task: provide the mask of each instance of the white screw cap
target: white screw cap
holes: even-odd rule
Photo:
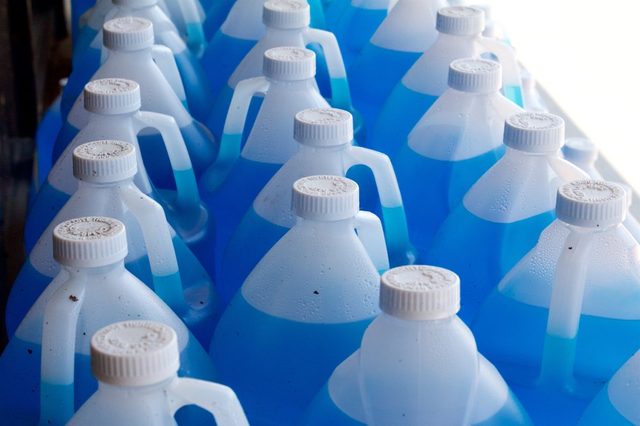
[[[332,108],[311,108],[299,112],[295,115],[294,124],[294,139],[304,145],[320,147],[338,146],[350,143],[353,139],[353,118],[351,114],[344,110]]]
[[[449,87],[459,91],[473,93],[489,93],[496,92],[502,87],[502,68],[499,63],[491,60],[471,58],[454,60],[449,66],[448,83]]]
[[[151,21],[143,18],[129,16],[110,20],[105,23],[103,27],[103,45],[110,50],[125,51],[133,51],[140,50],[152,47],[154,43],[153,25]]]
[[[380,307],[383,312],[402,319],[411,320],[433,320],[446,318],[455,315],[460,309],[460,279],[456,274],[446,269],[432,266],[411,265],[391,269],[382,275],[380,291]]]
[[[539,112],[526,112],[513,115],[506,120],[504,134],[504,144],[514,149],[526,152],[535,153],[553,153],[559,150],[563,146],[565,135],[565,125],[564,120],[560,117],[549,113]]]
[[[556,206],[556,215],[559,220],[576,226],[590,228],[603,228],[620,223],[625,219],[629,204],[628,194],[622,186],[611,182],[592,180],[577,180],[561,186],[558,190]]]
[[[150,321],[125,321],[112,324],[96,332],[91,340],[91,365],[94,376],[101,382],[119,386],[145,386],[155,384],[171,378],[176,375],[180,365],[179,352],[176,333],[172,328],[161,323]]]
[[[97,217],[85,217],[68,220],[56,226],[53,232],[53,249],[54,259],[60,264],[71,267],[86,268],[100,267],[109,265],[124,259],[128,253],[126,233],[124,224],[115,218]]]
[[[336,221],[355,217],[359,211],[359,188],[356,182],[344,177],[329,175],[317,175],[298,179],[293,185],[292,208],[296,215],[305,219],[327,221]]]
[[[87,111],[98,114],[107,115],[114,115],[135,112],[141,108],[141,99],[140,88],[137,82],[131,80],[116,78],[108,78],[102,79],[94,80],[86,84],[84,88],[84,106]]]
[[[289,81],[306,80],[314,77],[316,73],[316,57],[314,52],[305,48],[289,47],[278,47],[267,50],[264,54],[263,71],[265,77],[276,80]]]
[[[140,9],[152,6],[158,4],[158,0],[112,0],[112,3],[117,6],[129,7],[135,9]]]
[[[565,159],[571,162],[592,164],[597,160],[599,152],[595,144],[587,138],[577,138],[567,138],[562,149]]]
[[[483,32],[485,25],[485,15],[483,10],[473,7],[461,6],[443,7],[437,12],[436,25],[437,31],[441,33],[459,36],[469,36],[478,35]]]
[[[133,177],[137,172],[137,160],[135,147],[131,144],[126,142],[113,140],[102,140],[87,143],[80,145],[73,150],[73,174],[79,180],[94,183],[111,183],[121,181]]]
[[[299,29],[308,27],[310,24],[310,8],[308,3],[304,0],[268,0],[263,7],[263,22],[266,27],[281,29]]]

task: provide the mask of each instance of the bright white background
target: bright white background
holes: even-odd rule
[[[581,130],[600,147],[601,153],[635,190],[640,190],[640,83],[640,1],[636,0],[488,0],[496,19],[504,24],[522,62],[532,73],[538,81]]]

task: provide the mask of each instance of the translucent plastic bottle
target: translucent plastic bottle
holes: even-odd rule
[[[522,400],[538,424],[547,424],[553,420],[563,424],[575,424],[584,406],[606,380],[639,349],[640,343],[640,247],[622,223],[627,211],[627,194],[621,185],[602,181],[580,180],[564,185],[558,190],[556,210],[557,218],[541,235],[537,245],[506,276],[488,298],[477,316],[474,330],[483,352],[489,356],[513,383],[532,388],[521,393]]]
[[[582,426],[597,426],[601,425],[620,426],[628,426],[640,424],[640,414],[638,410],[638,402],[640,398],[640,388],[637,384],[640,380],[640,351],[628,360],[603,388],[593,400],[583,414],[578,424]]]
[[[176,424],[174,417],[176,411],[187,405],[194,405],[213,414],[217,425],[238,426],[249,426],[243,410],[233,390],[220,384],[189,378],[177,378],[180,362],[177,335],[171,327],[158,322],[148,321],[125,321],[110,325],[96,332],[91,340],[91,366],[93,374],[99,383],[98,391],[84,404],[67,424],[71,426],[108,426],[112,425],[133,426],[145,425],[154,426],[172,426]]]
[[[447,4],[444,0],[399,0],[363,48],[360,54],[348,68],[354,104],[358,111],[362,114],[365,126],[373,126],[380,110],[395,86],[424,51],[428,49],[437,38],[436,23],[436,12]]]
[[[317,59],[327,66],[330,83],[331,102],[334,107],[352,111],[350,91],[344,64],[336,38],[331,32],[309,28],[310,18],[310,9],[306,0],[269,0],[264,3],[263,20],[266,30],[264,35],[242,60],[226,81],[221,81],[219,86],[215,87],[213,93],[217,98],[215,106],[207,122],[208,126],[217,138],[221,135],[233,93],[238,83],[243,80],[261,76],[263,72],[263,62],[264,54],[268,49],[285,46],[303,48],[310,44],[318,44],[322,49],[323,55]],[[249,113],[248,123],[252,123],[259,107],[260,98],[256,98]]]
[[[350,66],[360,53],[369,40],[386,17],[390,8],[392,7],[393,0],[357,0],[353,1],[333,0],[327,11],[326,18],[328,28],[333,31],[340,44],[343,58],[346,65]]]
[[[217,300],[210,277],[195,256],[168,224],[162,207],[139,190],[133,182],[137,169],[136,149],[133,145],[119,141],[97,141],[81,145],[73,151],[74,175],[79,181],[77,190],[47,227],[29,256],[12,287],[7,305],[6,320],[8,331],[12,335],[20,321],[46,286],[59,272],[58,266],[52,259],[51,236],[56,226],[65,220],[85,216],[107,216],[116,218],[126,224],[129,247],[126,263],[126,268],[144,282],[152,286],[158,294],[176,313],[180,315],[198,338],[207,345],[217,318]]]
[[[386,240],[391,264],[405,264],[415,259],[408,234],[402,199],[390,161],[385,155],[365,148],[353,147],[353,120],[351,114],[346,111],[335,109],[308,109],[295,114],[294,137],[300,144],[299,151],[289,159],[260,192],[236,229],[227,246],[222,261],[221,278],[218,285],[223,300],[230,300],[259,261],[271,248],[296,222],[295,212],[291,210],[292,197],[291,188],[295,181],[306,176],[325,174],[344,176],[354,165],[363,165],[371,170],[376,178],[374,192],[379,194]]]
[[[236,0],[223,22],[210,39],[209,43],[201,59],[201,63],[210,82],[214,93],[218,93],[223,87],[242,60],[254,46],[266,34],[266,28],[262,20],[264,0]],[[324,18],[320,0],[310,0],[311,16],[311,26],[318,28],[323,28],[322,22],[318,23],[318,18]]]
[[[213,222],[208,220],[208,212],[200,202],[196,181],[185,144],[175,120],[169,116],[140,110],[141,102],[139,85],[131,80],[119,79],[99,79],[86,84],[83,97],[84,109],[88,114],[88,122],[79,130],[72,123],[77,114],[71,116],[60,137],[61,144],[66,147],[32,204],[25,226],[25,246],[28,254],[43,232],[71,195],[76,191],[78,184],[73,175],[72,157],[74,149],[83,143],[98,140],[118,140],[132,143],[136,148],[138,172],[133,180],[141,191],[163,205],[168,219],[180,236],[199,257],[205,266],[211,266],[208,272],[213,273],[213,262],[204,263],[213,256]],[[160,150],[166,151],[171,166],[163,172],[162,183],[175,181],[176,191],[166,190],[157,191],[150,181],[144,164],[149,164],[149,157]],[[141,155],[137,138],[138,132],[154,127],[162,136],[162,146],[153,146]]]
[[[82,217],[63,222],[53,230],[53,263],[58,262],[63,267],[29,311],[0,357],[0,371],[3,378],[0,384],[0,413],[5,424],[36,424],[39,417],[42,424],[64,424],[74,413],[74,404],[77,408],[96,391],[97,384],[90,371],[90,338],[99,329],[114,322],[132,319],[145,319],[157,321],[170,326],[176,331],[181,361],[179,375],[204,379],[214,379],[214,371],[210,359],[198,341],[193,337],[177,315],[143,283],[125,269],[123,260],[127,255],[127,236],[122,222],[107,217]]]
[[[591,140],[585,138],[575,137],[573,138],[567,138],[562,151],[564,158],[572,163],[587,173],[591,179],[599,180],[603,180],[603,177],[596,167],[596,162],[599,156],[599,151],[597,147]],[[624,224],[628,231],[633,235],[636,240],[640,242],[640,224],[632,214],[628,212],[624,221]],[[629,208],[631,206],[634,194],[633,190],[630,186],[620,183],[626,191],[628,195]]]
[[[211,40],[227,17],[231,9],[235,3],[235,0],[220,0],[218,1],[213,1],[211,5],[207,9],[206,15],[207,15],[203,25],[206,39]]]
[[[454,273],[441,268],[425,266],[405,266],[390,270],[382,276],[380,290],[380,308],[382,312],[369,326],[363,336],[360,348],[336,368],[325,386],[318,394],[307,412],[304,424],[341,426],[372,425],[517,425],[531,424],[528,416],[495,367],[478,352],[473,336],[468,328],[456,315],[460,307],[460,280]]]
[[[134,17],[147,19],[153,23],[155,43],[169,48],[173,54],[184,89],[187,102],[191,113],[199,120],[203,120],[208,116],[213,102],[210,96],[209,84],[196,54],[189,49],[186,42],[181,38],[176,26],[158,5],[158,0],[112,0],[113,6],[107,13],[103,22],[113,19],[125,17]],[[72,103],[81,93],[83,86],[100,67],[103,47],[102,32],[99,32],[88,48],[83,51],[76,49],[74,53],[74,71],[69,78],[69,82],[63,97],[63,109],[67,114],[71,107]],[[201,51],[206,44],[200,22],[199,42]],[[196,43],[193,36],[189,43]],[[196,28],[190,24],[190,28]]]
[[[388,144],[386,151],[394,152],[393,161],[396,168],[401,189],[406,199],[405,203],[413,241],[424,257],[437,230],[452,210],[461,202],[464,195],[479,178],[504,155],[503,137],[505,120],[522,109],[507,99],[499,91],[501,84],[501,66],[497,62],[481,59],[460,59],[452,62],[449,68],[449,88],[419,121],[408,136],[406,142],[399,137],[392,141],[399,147]]]
[[[369,141],[371,147],[393,156],[398,140],[403,141],[422,116],[427,112],[438,98],[448,89],[449,66],[452,61],[460,58],[479,57],[484,54],[491,54],[498,58],[502,66],[502,92],[512,101],[522,107],[522,97],[519,70],[513,50],[499,41],[482,37],[481,33],[484,27],[484,11],[471,7],[447,7],[438,11],[436,27],[439,34],[435,42],[410,69],[395,87],[382,108]]]
[[[331,372],[339,363],[356,349],[365,329],[378,312],[379,271],[388,269],[388,261],[381,224],[376,215],[358,210],[358,184],[346,178],[326,175],[302,178],[293,185],[293,206],[299,220],[257,265],[227,308],[216,329],[211,350],[223,382],[235,390],[243,404],[252,425],[273,424],[298,424],[305,409]]]
[[[199,184],[202,196],[216,221],[216,259],[219,261],[229,238],[259,192],[286,161],[298,151],[298,145],[293,136],[294,117],[297,112],[309,108],[326,108],[330,106],[319,92],[315,83],[315,55],[311,50],[289,47],[268,49],[264,55],[264,76],[250,79],[239,82],[234,93],[226,120],[220,147],[220,153],[216,161],[202,177]],[[246,142],[242,148],[242,142],[247,114],[251,100],[257,93],[263,93],[264,99]]]
[[[536,243],[540,234],[555,218],[555,193],[562,184],[587,176],[583,172],[558,156],[564,141],[564,122],[559,116],[543,113],[519,113],[506,120],[504,135],[505,155],[478,180],[464,196],[461,203],[453,209],[436,234],[431,249],[427,254],[425,263],[439,265],[456,271],[463,283],[461,318],[471,321],[480,305],[506,274]]]
[[[153,23],[143,18],[126,17],[108,21],[104,24],[103,35],[104,46],[109,50],[109,55],[98,71],[93,76],[91,80],[107,78],[123,78],[135,81],[140,85],[143,110],[161,113],[172,116],[176,120],[186,144],[197,176],[216,159],[217,145],[209,131],[201,124],[193,118],[185,106],[184,88],[171,51],[164,46],[154,45]],[[161,145],[158,132],[146,129],[140,136],[140,143],[144,157],[149,159],[147,169],[153,180],[160,186],[157,176],[166,175],[166,171],[170,169],[170,163],[165,151],[154,148]],[[67,119],[69,124],[77,129],[81,129],[88,120],[89,113],[84,110],[82,100],[78,97]],[[55,152],[61,153],[65,146],[56,147]],[[151,157],[144,155],[148,145]],[[156,172],[156,166],[160,171]]]
[[[52,166],[52,154],[57,137],[62,127],[62,120],[60,107],[61,95],[59,95],[49,107],[39,123],[36,133],[36,145],[37,167],[35,171],[35,188],[37,191],[45,181],[48,174]],[[59,81],[61,90],[66,86],[66,78]]]

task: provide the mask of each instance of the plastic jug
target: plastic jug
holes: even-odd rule
[[[387,16],[389,10],[394,4],[394,0],[359,0],[351,1],[335,0],[331,2],[326,14],[327,25],[334,33],[340,44],[344,61],[347,66],[351,65]]]
[[[599,156],[599,152],[597,146],[590,140],[585,138],[575,137],[573,138],[567,138],[563,147],[563,151],[564,158],[572,163],[587,173],[591,179],[599,180],[603,180],[603,177],[595,166]],[[628,231],[633,235],[636,240],[640,242],[640,224],[632,214],[628,212],[624,221],[624,224]],[[626,190],[628,197],[629,207],[631,207],[634,194],[633,190],[630,186],[618,182]]]
[[[62,127],[62,120],[60,107],[61,97],[60,93],[49,107],[40,122],[36,131],[36,155],[37,167],[35,170],[36,175],[34,181],[35,189],[39,190],[40,186],[44,183],[49,172],[52,166],[52,155],[56,139]],[[60,85],[62,91],[66,83],[66,79],[61,79]]]
[[[203,24],[206,39],[211,40],[227,17],[231,9],[235,3],[235,0],[220,0],[218,1],[213,1],[207,9],[206,18]]]
[[[127,224],[129,248],[126,264],[127,268],[142,281],[152,286],[159,296],[182,318],[201,341],[207,343],[217,318],[217,298],[212,287],[211,279],[198,260],[168,224],[162,207],[139,190],[133,182],[137,169],[136,149],[133,145],[119,141],[96,141],[78,146],[73,152],[74,176],[79,180],[77,190],[51,222],[34,247],[12,287],[7,306],[6,317],[8,330],[11,335],[32,304],[59,270],[52,256],[51,237],[56,225],[71,218],[96,215],[113,217]]]
[[[399,0],[363,48],[358,57],[351,64],[348,70],[351,84],[354,106],[362,115],[365,126],[372,127],[385,101],[395,86],[424,51],[428,49],[437,38],[436,23],[436,12],[447,4],[444,0]]]
[[[217,153],[217,145],[209,131],[191,116],[184,104],[184,90],[173,56],[168,48],[154,44],[153,24],[144,18],[126,17],[109,21],[104,24],[103,35],[104,46],[110,51],[107,60],[93,76],[91,80],[107,78],[123,78],[136,81],[140,86],[143,110],[161,113],[172,116],[177,122],[188,149],[194,170],[198,176],[215,160]],[[154,161],[147,161],[147,170],[155,183],[160,187],[174,184],[160,181],[160,177],[166,175],[171,166],[167,154],[155,148],[161,145],[158,133],[147,128],[140,136],[140,140],[143,156]],[[84,110],[80,97],[75,103],[65,125],[80,129],[88,122],[89,113]],[[56,153],[61,153],[65,146],[66,139],[57,142]],[[152,158],[145,155],[147,150],[153,153]]]
[[[114,6],[106,13],[104,22],[113,19],[125,17],[134,17],[147,19],[153,23],[155,42],[170,49],[174,57],[184,89],[188,106],[193,116],[200,120],[204,120],[208,115],[212,106],[209,84],[196,54],[191,51],[180,36],[178,30],[174,24],[158,5],[158,0],[112,0]],[[91,43],[85,50],[74,50],[74,70],[70,77],[62,102],[65,118],[72,105],[73,101],[81,94],[83,86],[100,67],[103,48],[103,32],[99,32]],[[200,25],[200,49],[204,49],[205,44],[204,35]],[[192,43],[197,43],[193,40],[188,41]]]
[[[491,54],[498,58],[502,66],[502,92],[512,101],[522,107],[522,96],[519,69],[513,50],[499,41],[482,37],[481,34],[484,27],[484,14],[480,9],[469,7],[448,7],[438,11],[438,15],[436,27],[439,33],[437,40],[410,69],[396,86],[386,101],[379,115],[370,140],[371,147],[393,156],[398,141],[403,141],[423,115],[448,88],[449,63],[457,59]]]
[[[174,417],[176,411],[187,405],[195,405],[209,412],[214,416],[217,425],[248,426],[243,410],[233,390],[220,384],[189,378],[178,378],[177,374],[180,363],[177,335],[172,328],[162,323],[150,321],[125,321],[110,325],[96,332],[91,340],[91,366],[93,374],[99,383],[98,391],[80,408],[67,425],[72,426],[148,425],[153,426],[171,426],[176,424]]]
[[[213,263],[208,260],[213,258],[213,222],[208,219],[208,212],[200,202],[196,182],[187,150],[175,120],[169,116],[140,110],[141,102],[139,85],[131,80],[119,79],[100,79],[86,84],[83,97],[84,107],[89,115],[87,124],[80,131],[68,123],[61,138],[65,140],[74,135],[72,140],[66,147],[32,205],[25,227],[25,243],[27,254],[31,251],[40,236],[71,195],[76,191],[78,184],[73,175],[72,157],[74,149],[83,143],[98,140],[118,140],[132,143],[136,148],[138,172],[133,180],[141,191],[163,205],[168,221],[199,258],[213,277]],[[177,191],[165,190],[158,191],[151,183],[147,174],[144,160],[140,153],[137,134],[145,128],[155,128],[162,136],[162,142],[170,161],[170,168],[162,172],[166,177],[163,181],[175,181]],[[147,165],[150,157],[162,147],[153,145],[144,153]]]
[[[123,260],[127,255],[127,236],[122,222],[107,217],[82,217],[63,222],[53,230],[53,257],[48,269],[54,269],[54,259],[63,267],[26,315],[0,358],[0,369],[3,379],[0,385],[0,411],[6,424],[36,424],[39,417],[42,424],[64,424],[74,413],[74,404],[77,408],[96,390],[97,384],[90,371],[89,344],[91,336],[102,327],[115,322],[133,318],[160,321],[176,330],[181,361],[179,375],[212,380],[214,372],[210,359],[198,341],[194,338],[176,314],[145,285],[125,269]]]
[[[222,89],[234,71],[243,59],[255,45],[266,34],[266,28],[263,22],[263,7],[266,0],[237,0],[233,5],[221,26],[212,37],[201,59],[201,63],[210,82],[214,94],[218,94]],[[311,27],[322,28],[324,19],[320,0],[310,0],[311,20]]]
[[[548,112],[548,107],[539,90],[537,87],[537,83],[534,77],[529,71],[521,69],[522,89],[522,96],[524,108],[528,111],[539,112]]]
[[[264,55],[264,76],[250,79],[238,83],[232,99],[221,140],[220,153],[216,161],[202,177],[199,184],[202,196],[216,221],[216,258],[218,262],[231,234],[259,192],[284,163],[298,151],[298,145],[293,136],[294,117],[297,112],[309,108],[326,108],[330,106],[319,92],[315,83],[315,55],[311,50],[289,47],[268,49]],[[247,114],[251,100],[257,93],[263,93],[264,99],[243,148],[242,143]]]
[[[564,141],[564,120],[557,116],[545,113],[520,113],[512,116],[506,121],[504,135],[505,155],[478,180],[464,196],[461,203],[453,209],[436,234],[431,249],[427,254],[425,263],[439,265],[455,271],[463,281],[461,318],[468,321],[472,320],[480,305],[506,274],[536,243],[540,234],[555,218],[555,193],[562,184],[587,176],[583,172],[558,156]]]
[[[528,416],[495,367],[478,352],[474,338],[469,329],[456,315],[460,307],[460,279],[452,272],[441,268],[426,266],[405,266],[390,270],[382,276],[380,290],[380,308],[382,312],[365,331],[360,348],[336,368],[325,387],[319,392],[307,413],[304,424],[311,425],[355,426],[360,425],[416,425],[521,425],[530,424]]]
[[[637,402],[640,398],[640,388],[638,387],[640,366],[640,350],[628,361],[620,369],[602,389],[590,404],[583,414],[578,424],[581,426],[595,426],[599,425],[624,426],[628,426],[640,424],[640,417]]]
[[[379,272],[388,269],[388,261],[381,224],[376,215],[358,210],[358,184],[344,177],[322,175],[303,178],[293,184],[293,206],[299,220],[257,265],[227,308],[217,327],[212,344],[212,355],[223,381],[236,391],[252,424],[296,424],[315,394],[338,363],[355,350],[365,329],[378,311]]]
[[[71,3],[71,34],[74,47],[77,39],[80,28],[81,17],[94,6],[94,0],[73,0]]]
[[[604,181],[580,180],[562,186],[558,191],[556,209],[557,220],[544,230],[536,246],[506,276],[487,299],[477,316],[474,330],[482,349],[497,365],[513,383],[536,388],[521,393],[521,398],[538,424],[546,424],[554,419],[562,424],[575,424],[584,406],[606,380],[640,348],[640,257],[640,246],[622,224],[628,208],[626,192],[622,186]],[[571,403],[565,403],[564,399],[577,399]]]
[[[405,264],[414,260],[405,217],[402,199],[391,163],[386,155],[364,148],[353,146],[353,119],[349,112],[337,109],[308,109],[295,114],[294,137],[299,144],[299,151],[286,162],[260,192],[234,232],[223,255],[221,277],[218,286],[222,298],[226,301],[230,300],[259,261],[271,248],[296,222],[295,212],[291,210],[292,200],[291,187],[296,180],[308,176],[322,174],[345,176],[354,165],[363,165],[371,170],[376,178],[374,191],[379,194],[386,240],[391,264]]]
[[[405,142],[399,137],[393,141],[398,147],[387,146],[387,150],[396,153],[392,158],[396,168],[401,189],[405,197],[405,203],[413,241],[424,257],[437,230],[453,209],[461,202],[464,195],[480,177],[500,159],[504,153],[503,137],[505,120],[514,114],[522,111],[519,107],[504,97],[499,91],[501,84],[501,66],[497,62],[481,59],[460,59],[452,62],[449,68],[449,88],[434,104],[415,126]]]
[[[306,0],[269,0],[264,3],[263,20],[266,30],[264,35],[242,60],[227,80],[221,82],[220,86],[215,88],[213,92],[217,98],[215,106],[207,122],[208,126],[217,138],[221,135],[231,99],[238,82],[250,78],[261,76],[263,72],[263,62],[264,54],[268,49],[285,46],[304,48],[311,43],[321,46],[323,53],[318,62],[326,63],[330,82],[331,103],[335,107],[348,110],[352,110],[350,91],[345,68],[337,41],[334,35],[330,32],[309,28],[310,18],[309,6]],[[250,109],[248,122],[252,123],[259,107],[259,99],[253,99],[255,104]]]

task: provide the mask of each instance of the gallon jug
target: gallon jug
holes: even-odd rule
[[[40,122],[36,131],[36,157],[37,167],[35,171],[35,189],[39,190],[40,186],[44,183],[49,172],[52,166],[52,158],[55,142],[62,127],[62,120],[60,107],[61,99],[60,93],[49,107]],[[63,79],[59,82],[61,91],[63,90],[67,80]]]
[[[353,1],[345,0],[333,0],[327,11],[326,18],[328,28],[333,31],[341,47],[344,61],[347,66],[350,66],[357,57],[386,17],[390,8],[394,2],[390,0],[357,0]]]
[[[599,180],[603,180],[603,177],[596,167],[596,162],[599,156],[599,152],[597,146],[590,140],[585,138],[575,137],[566,139],[562,152],[565,159],[569,161],[587,173],[591,179]],[[624,221],[624,224],[628,231],[633,235],[636,240],[640,242],[640,224],[632,214],[628,212]],[[626,191],[628,195],[628,202],[630,208],[632,203],[634,194],[633,190],[630,186],[620,183]]]
[[[218,94],[238,65],[254,46],[266,34],[266,28],[262,20],[265,0],[237,0],[233,5],[224,21],[212,37],[200,61],[210,82],[214,94]],[[310,0],[311,16],[311,26],[318,28],[323,28],[322,22],[317,22],[319,17],[323,19],[323,12],[319,0]]]
[[[602,389],[590,404],[582,416],[578,424],[582,426],[596,426],[600,425],[621,426],[628,426],[640,424],[640,416],[637,403],[640,399],[640,388],[638,384],[640,380],[640,350],[622,367]]]
[[[512,116],[506,121],[504,135],[505,155],[480,178],[464,196],[461,203],[454,208],[435,235],[432,246],[426,257],[427,263],[442,266],[456,271],[463,283],[461,319],[471,321],[480,305],[504,276],[536,243],[540,234],[555,218],[555,197],[558,187],[567,182],[587,177],[583,172],[558,156],[564,140],[564,122],[559,116],[543,113],[520,113]]]
[[[349,112],[337,109],[308,109],[295,114],[294,137],[299,144],[299,150],[280,169],[260,192],[234,232],[225,250],[222,262],[221,277],[218,288],[224,301],[230,300],[259,261],[271,248],[296,222],[295,212],[291,210],[292,200],[291,187],[296,180],[304,177],[321,174],[344,176],[354,165],[363,165],[371,170],[376,178],[374,192],[379,194],[386,240],[391,264],[405,264],[413,260],[412,248],[409,239],[402,199],[390,161],[385,155],[365,148],[353,146],[353,119]]]
[[[153,24],[144,18],[126,17],[109,21],[104,25],[103,36],[104,46],[110,51],[107,60],[93,76],[91,80],[107,78],[123,78],[135,81],[140,85],[143,110],[161,113],[172,116],[176,120],[186,144],[197,176],[216,159],[217,145],[209,131],[191,116],[184,103],[184,90],[173,56],[167,47],[154,45]],[[147,164],[148,172],[157,186],[164,187],[159,179],[171,168],[167,154],[155,148],[161,144],[158,133],[151,130],[145,130],[141,135],[140,141],[143,157],[146,150],[153,153],[154,161]],[[83,128],[88,120],[89,113],[84,111],[82,100],[77,99],[67,119],[69,125],[77,129]],[[57,146],[54,152],[61,153],[65,146]],[[58,141],[56,145],[62,145],[68,140]]]
[[[394,425],[421,426],[426,424],[441,425],[530,425],[528,416],[495,367],[478,352],[472,333],[456,314],[460,307],[460,280],[453,272],[441,268],[426,266],[403,266],[391,270],[382,275],[379,298],[381,313],[366,329],[359,349],[337,367],[322,390],[318,394],[306,414],[304,425],[354,426],[359,425]]]
[[[237,392],[252,425],[273,424],[283,425],[298,424],[305,409],[331,372],[340,362],[356,349],[364,331],[378,311],[379,271],[387,270],[388,264],[383,233],[379,219],[371,213],[358,211],[358,184],[344,177],[322,175],[299,179],[293,186],[293,206],[299,221],[265,256],[257,265],[227,308],[215,332],[211,350],[222,381]]]
[[[285,46],[304,48],[310,44],[318,44],[322,49],[323,54],[318,56],[319,62],[327,65],[330,84],[331,103],[335,107],[348,110],[352,109],[350,93],[345,68],[337,41],[332,33],[325,31],[309,28],[310,19],[309,6],[306,0],[270,0],[264,3],[263,20],[266,30],[265,34],[242,60],[225,83],[214,90],[214,94],[217,98],[214,109],[207,122],[208,126],[217,138],[221,135],[225,119],[234,90],[239,82],[246,79],[261,76],[263,72],[263,62],[264,54],[268,49]],[[259,107],[260,98],[255,98],[250,109],[248,121],[252,123]]]
[[[220,0],[218,1],[213,1],[207,9],[206,16],[203,26],[206,39],[211,40],[227,17],[231,9],[235,3],[235,0]]]
[[[264,55],[264,76],[241,81],[236,87],[225,123],[218,159],[200,179],[201,194],[216,222],[216,259],[218,263],[231,234],[259,192],[284,163],[299,149],[293,135],[294,117],[297,112],[309,108],[327,108],[328,104],[318,91],[314,78],[315,72],[315,54],[310,50],[291,47],[281,47],[267,50]],[[263,93],[264,99],[256,118],[250,129],[246,143],[242,146],[244,129],[251,99],[258,93]]]
[[[79,407],[96,390],[97,384],[90,371],[89,344],[91,336],[102,327],[115,322],[133,318],[160,321],[176,330],[181,361],[179,375],[212,380],[214,372],[211,362],[201,345],[191,334],[176,314],[144,284],[126,270],[123,261],[127,254],[127,236],[122,222],[107,217],[84,217],[62,222],[52,231],[53,239],[48,242],[49,250],[53,244],[53,256],[48,267],[53,270],[55,261],[61,264],[61,269],[23,319],[0,358],[0,369],[3,379],[0,385],[0,411],[5,424],[36,424],[40,417],[41,424],[65,424],[73,414],[75,407]]]
[[[192,52],[180,36],[178,30],[174,24],[158,5],[158,0],[112,0],[113,8],[106,14],[104,22],[113,19],[125,17],[134,17],[147,19],[153,23],[155,43],[169,48],[173,54],[185,92],[187,103],[192,115],[200,120],[205,120],[212,106],[212,101],[209,95],[210,91],[208,81],[200,65],[197,55]],[[70,77],[67,91],[63,100],[65,111],[68,111],[67,105],[79,96],[83,86],[99,68],[101,63],[100,59],[103,48],[102,34],[100,32],[89,47],[84,52],[75,50],[74,71]],[[203,50],[206,43],[200,27],[200,43]],[[80,69],[78,75],[74,72]],[[193,39],[188,41],[194,43]]]
[[[399,137],[392,141],[398,148],[389,143],[385,150],[396,153],[393,158],[404,198],[413,242],[424,257],[438,228],[456,206],[461,202],[464,195],[480,177],[500,159],[504,153],[503,137],[505,120],[514,114],[522,111],[519,107],[504,97],[499,91],[501,84],[501,66],[497,62],[481,59],[460,59],[452,62],[449,68],[449,87],[420,120],[409,134],[406,142]]]
[[[480,9],[469,7],[449,7],[439,10],[436,27],[439,34],[435,42],[411,68],[396,86],[386,101],[374,128],[370,142],[371,147],[393,156],[395,147],[404,141],[409,133],[424,114],[448,88],[449,63],[457,59],[491,54],[498,58],[502,66],[502,92],[512,101],[521,106],[522,104],[519,68],[512,49],[497,40],[481,37],[484,26],[484,14]]]
[[[351,64],[349,69],[354,105],[362,115],[365,126],[372,127],[385,101],[395,86],[424,51],[428,49],[437,38],[436,23],[436,12],[447,4],[444,0],[399,0],[363,48],[359,55]]]
[[[487,299],[477,316],[474,330],[482,351],[494,361],[512,383],[531,388],[520,393],[523,402],[537,423],[575,424],[584,406],[597,391],[640,347],[640,285],[640,246],[622,224],[628,208],[626,191],[619,185],[603,181],[579,180],[564,185],[558,190],[556,209],[557,220],[544,230],[537,244],[505,277]]]
[[[168,224],[162,207],[139,190],[133,182],[137,169],[136,149],[133,145],[119,141],[96,141],[78,146],[73,152],[74,176],[79,180],[77,190],[51,222],[38,241],[21,270],[11,290],[6,311],[7,326],[10,336],[36,299],[59,270],[52,257],[51,236],[57,224],[76,217],[96,215],[113,217],[127,224],[129,247],[126,265],[129,270],[145,283],[151,285],[161,298],[182,318],[201,341],[208,342],[217,316],[217,297],[213,291],[211,279],[198,260]]]
[[[78,410],[67,426],[95,426],[126,425],[171,426],[176,424],[174,417],[176,411],[187,405],[194,405],[213,414],[217,425],[238,426],[248,426],[244,412],[233,390],[220,384],[189,378],[177,378],[180,361],[177,335],[171,327],[158,322],[148,321],[125,321],[110,325],[96,332],[91,340],[91,368],[94,376],[98,381],[98,391]]]
[[[88,113],[88,123],[79,131],[68,122],[61,138],[66,139],[74,135],[57,161],[46,182],[36,197],[27,219],[25,227],[25,243],[28,254],[42,233],[79,185],[73,175],[72,157],[74,149],[83,143],[98,140],[118,140],[132,143],[136,148],[138,172],[133,180],[141,191],[163,205],[168,220],[180,236],[199,257],[205,266],[211,266],[209,273],[213,274],[213,262],[208,262],[208,258],[213,258],[213,222],[208,220],[208,212],[200,202],[195,179],[186,147],[175,120],[169,116],[140,110],[141,102],[139,85],[131,80],[119,79],[99,79],[86,84],[83,98],[84,108]],[[176,191],[166,190],[158,191],[150,182],[143,159],[140,154],[137,136],[143,129],[155,128],[160,134],[164,148],[154,146],[153,151],[166,150],[171,167],[164,172],[166,182],[175,181]],[[145,162],[153,164],[153,156],[149,162],[148,151]]]

